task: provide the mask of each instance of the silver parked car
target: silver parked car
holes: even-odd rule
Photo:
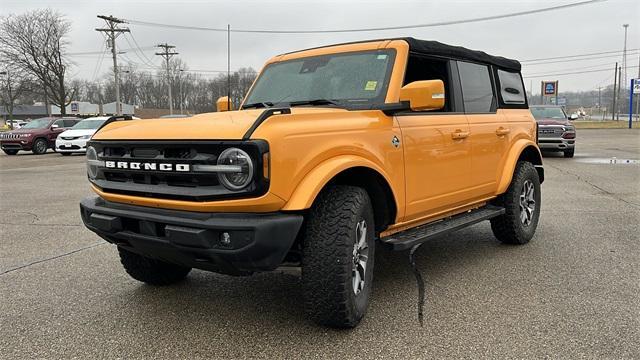
[[[530,110],[538,124],[538,144],[541,150],[561,151],[564,152],[564,157],[570,158],[574,157],[576,136],[576,130],[574,125],[571,121],[577,119],[577,115],[567,116],[564,110],[561,106],[549,105],[531,105]]]

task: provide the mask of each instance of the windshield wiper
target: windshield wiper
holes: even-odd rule
[[[257,102],[255,103],[247,104],[243,105],[242,109],[255,108],[265,108],[272,107],[274,104],[271,102]]]
[[[341,103],[335,100],[325,99],[312,99],[314,100],[309,100],[293,101],[289,103],[290,106],[309,105],[334,105],[340,107],[344,107]]]

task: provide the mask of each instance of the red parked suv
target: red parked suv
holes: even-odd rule
[[[46,152],[48,148],[54,148],[56,139],[59,134],[75,125],[80,119],[72,117],[57,118],[51,117],[46,117],[33,120],[29,122],[19,129],[3,133],[0,133],[0,146],[7,155],[13,155],[17,154],[19,150],[31,151],[35,154],[42,154]]]

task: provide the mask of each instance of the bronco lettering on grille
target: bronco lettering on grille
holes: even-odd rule
[[[137,162],[113,161],[105,161],[105,167],[112,169],[120,169],[143,170],[148,170],[154,171],[156,170],[165,171],[190,172],[190,164],[183,164],[161,163]]]

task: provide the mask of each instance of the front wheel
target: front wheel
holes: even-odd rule
[[[564,157],[567,158],[573,158],[574,156],[575,149],[573,147],[572,149],[566,150],[564,152]]]
[[[133,278],[139,281],[154,285],[169,285],[177,282],[185,278],[191,270],[191,268],[169,263],[159,260],[153,259],[139,255],[119,247],[118,248],[121,262],[127,273]]]
[[[505,206],[505,214],[491,219],[491,224],[492,230],[497,239],[504,243],[511,244],[524,244],[529,242],[533,236],[537,227],[540,211],[541,201],[539,176],[533,164],[529,162],[519,161],[517,165],[510,185],[506,192],[498,200],[499,205]]]
[[[46,139],[38,139],[34,141],[32,152],[37,155],[43,154],[47,151],[48,147],[48,144]]]
[[[375,243],[374,220],[370,198],[364,189],[351,186],[336,186],[323,191],[315,202],[308,217],[303,247],[302,274],[302,282],[305,312],[309,318],[322,325],[343,328],[355,327],[363,317],[367,309],[371,292],[373,277]]]

